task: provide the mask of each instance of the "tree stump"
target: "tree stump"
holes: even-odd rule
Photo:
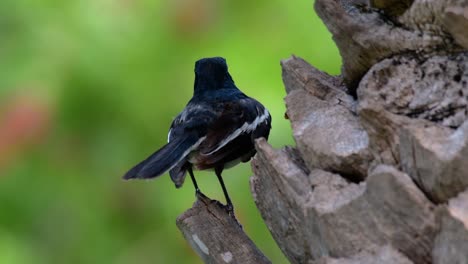
[[[302,59],[294,56],[281,62],[286,90],[287,117],[291,120],[296,146],[275,150],[263,138],[256,142],[257,154],[251,163],[255,175],[251,179],[251,189],[255,202],[276,242],[291,263],[468,263],[468,0],[315,0],[315,9],[332,34],[343,60],[342,76],[331,76],[315,68]],[[220,236],[230,239],[239,239],[254,262],[203,258],[207,263],[265,263],[266,259],[236,225],[235,221],[224,221],[224,211],[219,211],[218,222],[183,224],[179,218],[179,227],[196,251],[200,251],[190,234],[204,232],[207,241]],[[206,245],[215,255],[235,249]],[[206,210],[197,205],[184,214],[204,215]]]

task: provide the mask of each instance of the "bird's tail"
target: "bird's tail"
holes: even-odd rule
[[[174,167],[194,149],[200,142],[199,137],[193,134],[189,134],[184,137],[176,138],[172,140],[160,149],[138,164],[128,171],[123,177],[125,179],[145,179],[157,177]]]

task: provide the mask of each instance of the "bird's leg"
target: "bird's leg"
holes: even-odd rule
[[[187,170],[188,170],[190,176],[194,186],[195,190],[195,194],[197,197],[201,195],[204,196],[203,192],[202,194],[199,188],[193,173],[192,166],[188,166]]]
[[[234,216],[234,208],[231,200],[229,196],[223,180],[221,174],[223,170],[223,168],[217,167],[219,168],[215,168],[215,173],[217,176],[222,188],[226,201],[227,202],[226,209],[230,215]]]

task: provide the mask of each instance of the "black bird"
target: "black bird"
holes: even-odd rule
[[[168,135],[168,143],[126,173],[123,179],[145,179],[157,177],[169,170],[170,175],[177,188],[182,186],[187,170],[192,180],[197,195],[201,194],[193,173],[193,169],[203,170],[213,169],[218,178],[225,196],[229,213],[233,213],[233,206],[222,178],[222,171],[239,163],[249,161],[255,153],[254,140],[261,137],[268,138],[271,125],[271,117],[268,111],[261,103],[247,96],[238,89],[229,73],[225,59],[220,57],[200,59],[195,63],[195,80],[193,96],[184,109],[172,122]]]

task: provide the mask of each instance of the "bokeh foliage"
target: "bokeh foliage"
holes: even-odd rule
[[[154,181],[124,182],[119,178],[127,169],[165,143],[168,127],[173,117],[181,110],[192,95],[194,62],[201,57],[222,56],[226,58],[236,84],[246,93],[264,103],[273,115],[273,127],[269,141],[276,147],[294,143],[288,121],[284,119],[284,91],[279,60],[296,53],[324,71],[334,74],[339,72],[340,59],[329,34],[314,12],[312,0],[289,1],[273,0],[246,1],[190,0],[164,1],[146,0],[0,0],[0,137],[0,196],[0,263],[200,263],[175,226],[175,218],[194,203],[194,190],[189,181],[182,189],[176,190],[166,174]],[[225,172],[225,180],[236,208],[236,212],[246,231],[274,263],[284,263],[285,259],[261,220],[249,191],[250,168],[247,163]],[[221,189],[211,172],[197,172],[201,189],[209,196],[223,201]]]

